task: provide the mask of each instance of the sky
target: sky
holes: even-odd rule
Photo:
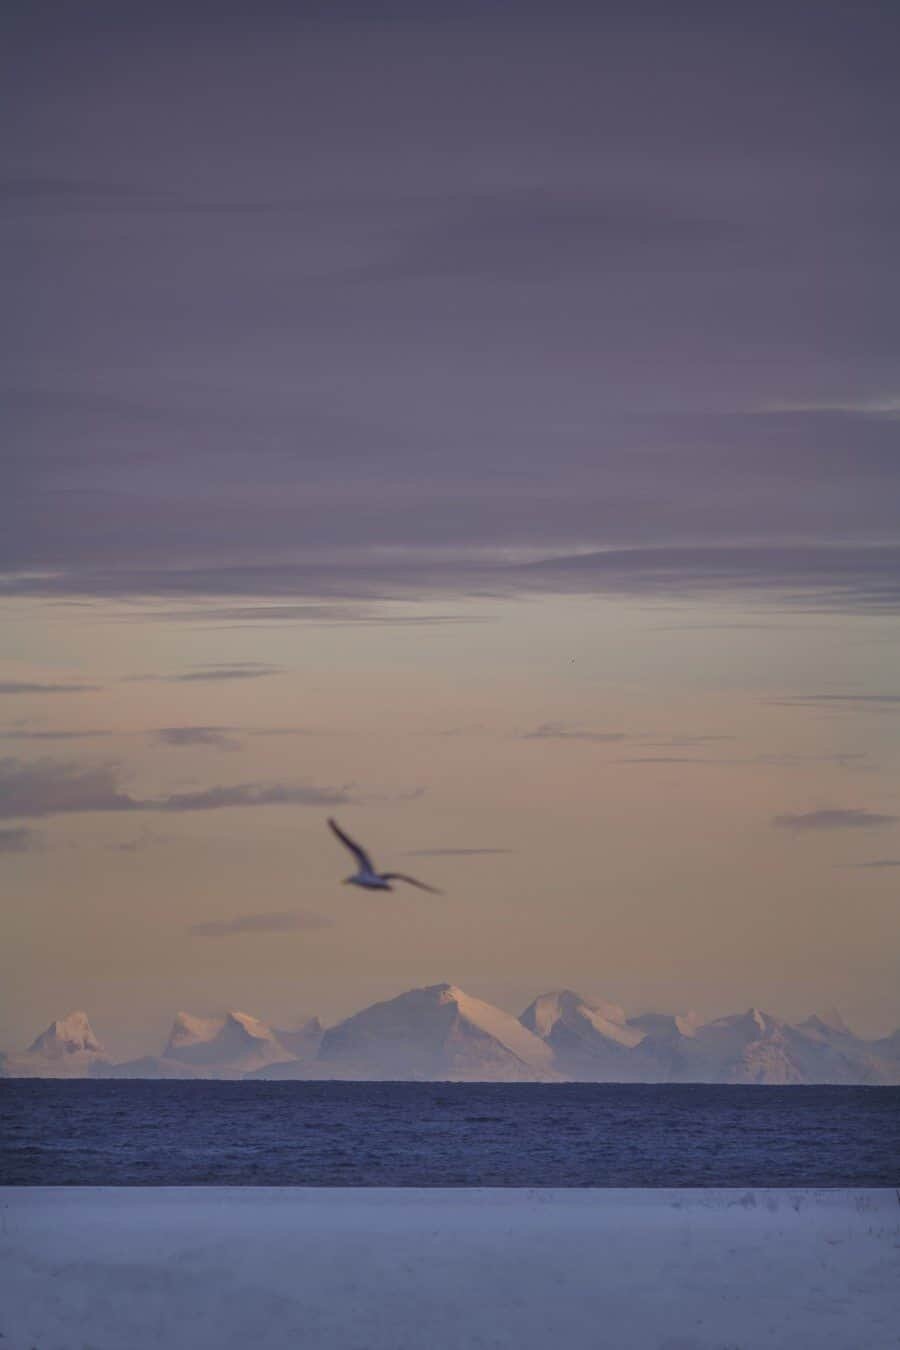
[[[517,1012],[538,992],[561,985],[641,1011],[658,1007],[713,1016],[755,1005],[794,1018],[831,1003],[864,1035],[900,1024],[900,542],[900,294],[894,5],[451,4],[57,5],[10,0],[1,19],[5,145],[0,181],[0,274],[4,293],[0,521],[0,1045],[22,1047],[53,1017],[83,1006],[114,1053],[155,1050],[175,1010],[245,1009],[285,1027],[316,1013],[326,1022],[416,985],[448,980]],[[445,890],[371,897],[340,885],[350,863],[324,827],[332,813],[382,861]]]

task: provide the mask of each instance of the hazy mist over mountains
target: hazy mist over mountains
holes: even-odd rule
[[[437,984],[376,1003],[326,1030],[315,1017],[293,1031],[274,1028],[247,1013],[231,1010],[222,1018],[201,1018],[179,1011],[161,1053],[119,1063],[111,1062],[83,1011],[51,1023],[24,1052],[0,1056],[0,1077],[426,1080],[500,1082],[553,1081],[678,1082],[786,1084],[900,1084],[900,1030],[876,1041],[859,1038],[833,1009],[792,1024],[755,1009],[705,1022],[694,1014],[649,1013],[629,1018],[618,1004],[591,1002],[568,989],[539,995],[518,1018],[449,984]]]

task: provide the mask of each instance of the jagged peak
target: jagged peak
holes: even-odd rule
[[[676,1014],[674,1020],[677,1028],[682,1035],[689,1037],[693,1037],[699,1028],[704,1025],[704,1020],[695,1010],[688,1010],[685,1014]]]
[[[619,1005],[588,1001],[572,990],[564,989],[539,995],[520,1016],[519,1022],[546,1042],[558,1035],[560,1031],[580,1037],[600,1036],[602,1043],[614,1043],[620,1046],[635,1047],[644,1037],[644,1032],[628,1024],[624,1011]]]
[[[733,1025],[746,1026],[748,1030],[754,1028],[760,1035],[764,1035],[776,1028],[778,1024],[777,1019],[755,1006],[751,1006],[745,1013],[736,1015],[733,1019],[720,1019],[725,1022],[731,1021]]]
[[[538,1008],[550,1010],[557,1008],[564,1010],[569,1010],[587,1002],[579,993],[567,988],[557,990],[551,990],[538,995],[528,1007],[533,1008]]]
[[[87,1013],[82,1010],[75,1010],[63,1018],[56,1019],[34,1040],[29,1048],[28,1053],[62,1054],[82,1052],[103,1053],[103,1048],[91,1026]]]
[[[444,982],[408,992],[412,994],[435,996],[440,1003],[455,1002],[461,997],[465,997],[463,991],[458,987],[450,983]]]
[[[537,996],[523,1013],[521,1020],[527,1018],[537,1021],[556,1015],[567,1015],[582,1009],[596,1015],[609,1022],[625,1025],[626,1021],[625,1011],[620,1005],[604,1001],[589,1000],[580,994],[568,988],[548,991]]]
[[[273,1033],[270,1027],[259,1019],[251,1015],[235,1009],[229,1009],[226,1015],[225,1025],[236,1027],[254,1039],[269,1040],[273,1039]]]
[[[751,1036],[756,1039],[773,1035],[785,1026],[779,1019],[753,1005],[744,1012],[721,1017],[697,1026],[696,1030],[701,1031],[704,1035],[708,1032],[717,1034],[732,1031]]]
[[[74,1010],[65,1017],[60,1019],[56,1019],[51,1023],[51,1027],[61,1031],[78,1030],[92,1034],[88,1014],[83,1010]]]
[[[853,1033],[836,1006],[829,1005],[815,1011],[802,1025],[808,1025],[828,1031],[852,1035]]]
[[[181,1046],[210,1039],[222,1029],[223,1019],[219,1018],[200,1017],[180,1010],[175,1016],[169,1038],[168,1046]]]
[[[656,1012],[647,1012],[628,1019],[628,1026],[636,1027],[652,1036],[684,1037],[691,1038],[695,1036],[698,1030],[704,1023],[700,1015],[691,1010],[683,1014],[672,1014]]]

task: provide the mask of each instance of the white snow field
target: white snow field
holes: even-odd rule
[[[883,1350],[900,1345],[900,1203],[894,1190],[749,1190],[304,1189],[300,1188],[0,1188],[0,1329],[2,1350],[287,1350],[539,1350],[833,1350]]]

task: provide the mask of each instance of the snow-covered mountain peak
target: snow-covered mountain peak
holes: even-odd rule
[[[231,1009],[221,1018],[199,1018],[181,1011],[177,1016],[162,1056],[164,1060],[173,1060],[207,1074],[211,1073],[232,1076],[261,1065],[291,1058],[291,1051],[281,1044],[270,1027],[259,1019],[238,1009]]]
[[[567,989],[540,994],[522,1015],[521,1022],[540,1037],[546,1038],[558,1021],[572,1015],[585,1002],[578,994]]]
[[[93,1031],[86,1013],[78,1010],[52,1022],[31,1044],[25,1052],[4,1055],[0,1076],[19,1077],[58,1077],[65,1078],[86,1076],[107,1063],[104,1050]]]
[[[677,1029],[682,1036],[691,1037],[695,1035],[700,1027],[704,1024],[701,1015],[690,1009],[687,1013],[675,1015],[674,1022]]]
[[[442,1004],[453,1003],[457,1002],[459,997],[464,996],[459,988],[449,983],[442,983],[423,988],[420,992],[425,995],[435,997],[438,1003]]]
[[[79,1010],[70,1013],[67,1017],[54,1020],[34,1041],[29,1047],[27,1053],[59,1058],[63,1056],[81,1053],[102,1054],[103,1048],[92,1029],[87,1014]]]
[[[704,1023],[699,1015],[691,1011],[684,1014],[675,1014],[648,1012],[628,1019],[628,1026],[640,1030],[649,1038],[659,1041],[677,1041],[682,1038],[692,1038]]]
[[[853,1035],[852,1031],[837,1008],[831,1005],[817,1011],[800,1025],[821,1032],[842,1035]]]
[[[176,1049],[208,1041],[214,1038],[222,1028],[222,1018],[201,1018],[180,1010],[176,1015],[164,1054]]]
[[[583,1039],[594,1033],[604,1041],[627,1046],[638,1045],[643,1038],[644,1032],[628,1024],[624,1010],[616,1004],[589,1002],[571,990],[559,990],[539,995],[518,1019],[527,1028],[545,1040],[553,1040],[555,1032],[574,1035]]]
[[[274,1039],[274,1034],[269,1026],[259,1019],[238,1010],[229,1010],[225,1019],[225,1027],[233,1028],[256,1040],[270,1041]]]
[[[743,1035],[755,1036],[763,1036],[771,1034],[776,1028],[778,1024],[778,1020],[753,1005],[745,1013],[729,1017],[718,1019],[718,1024],[725,1025],[727,1024]],[[711,1022],[710,1027],[717,1024]]]
[[[308,1018],[300,1027],[291,1029],[273,1028],[273,1033],[277,1041],[285,1050],[299,1061],[312,1059],[316,1054],[324,1034],[324,1029],[318,1017]]]
[[[447,983],[412,990],[364,1010],[325,1033],[318,1058],[338,1077],[359,1076],[362,1065],[368,1066],[368,1076],[425,1079],[521,1080],[555,1078],[551,1048],[520,1024],[515,1017]]]

